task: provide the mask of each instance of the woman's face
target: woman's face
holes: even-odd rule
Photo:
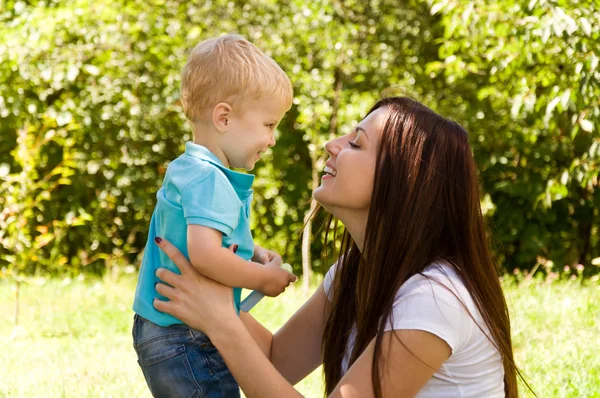
[[[362,120],[351,133],[337,138],[327,143],[325,148],[330,157],[326,163],[325,173],[322,178],[321,184],[313,193],[315,200],[325,207],[332,214],[344,222],[344,216],[350,212],[362,213],[368,215],[374,181],[374,177],[377,160],[377,150],[382,130],[388,114],[387,108],[379,108]]]

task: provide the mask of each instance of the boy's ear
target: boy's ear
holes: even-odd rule
[[[213,110],[212,115],[212,120],[213,124],[218,131],[223,133],[226,132],[229,126],[229,120],[232,114],[232,107],[228,104],[223,102],[216,105]]]

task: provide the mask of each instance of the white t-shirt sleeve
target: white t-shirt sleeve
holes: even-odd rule
[[[445,341],[455,353],[466,345],[471,335],[474,324],[468,312],[461,303],[470,304],[470,297],[464,297],[466,292],[462,283],[457,278],[449,277],[442,272],[427,272],[430,279],[422,275],[416,275],[409,279],[399,290],[394,302],[391,317],[388,321],[385,330],[422,330],[433,334]]]
[[[332,296],[333,292],[332,291],[333,279],[335,275],[337,264],[337,262],[330,267],[325,276],[323,281],[323,285],[325,293],[329,301],[331,302],[333,297]]]
[[[422,330],[433,334],[445,341],[455,353],[465,346],[471,336],[472,328],[476,326],[462,303],[472,308],[472,301],[460,279],[446,267],[433,266],[422,275],[416,275],[409,279],[399,290],[395,298],[391,316],[386,325],[385,331],[396,330]],[[332,301],[332,290],[337,264],[330,267],[324,278],[323,285],[327,298]]]

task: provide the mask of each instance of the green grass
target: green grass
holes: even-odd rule
[[[135,279],[129,274],[116,281],[104,280],[63,282],[59,280],[51,280],[39,285],[22,284],[20,326],[15,329],[13,320],[14,302],[14,284],[0,283],[0,361],[0,397],[149,397],[131,342],[132,313],[130,309],[135,285]],[[511,309],[516,357],[519,365],[539,397],[600,397],[600,282],[589,280],[583,288],[578,281],[557,281],[550,283],[539,281],[522,281],[519,285],[511,281],[506,282]],[[306,297],[297,285],[276,299],[265,299],[252,313],[269,328],[275,330],[302,304]],[[323,388],[319,369],[296,387],[307,397],[321,397]]]

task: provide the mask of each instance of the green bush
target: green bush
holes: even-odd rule
[[[394,86],[468,127],[483,182],[485,210],[499,244],[495,252],[506,267],[533,268],[537,263],[586,264],[600,255],[598,241],[598,159],[600,155],[598,87],[599,32],[600,15],[593,5],[544,1],[454,2],[412,1],[312,1],[300,0],[253,2],[215,0],[198,5],[176,0],[76,2],[4,2],[0,7],[0,170],[3,179],[0,200],[0,267],[4,275],[16,269],[24,273],[102,273],[109,267],[138,261],[146,240],[147,227],[166,165],[182,151],[184,142],[192,137],[178,105],[179,72],[189,49],[202,39],[227,32],[240,32],[274,58],[288,73],[295,88],[295,104],[279,127],[277,145],[255,171],[254,235],[258,243],[276,249],[298,270],[301,264],[300,235],[310,200],[310,189],[325,157],[321,146],[334,134],[348,131],[387,86]],[[321,239],[318,235],[312,248],[314,269],[322,273],[327,265],[320,263]],[[27,170],[20,153],[28,153]]]

